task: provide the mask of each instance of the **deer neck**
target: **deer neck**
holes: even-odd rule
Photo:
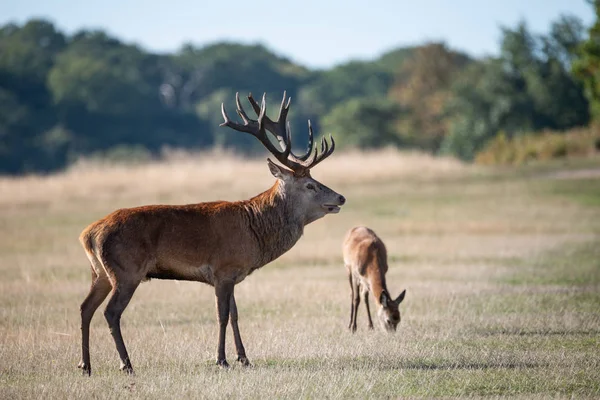
[[[249,228],[253,233],[263,255],[263,265],[277,258],[289,250],[299,239],[302,236],[305,223],[302,216],[295,212],[293,205],[286,196],[282,183],[278,180],[270,189],[247,201],[246,206],[246,210],[248,217]]]
[[[374,260],[372,260],[371,265],[367,270],[369,284],[370,286],[370,290],[374,297],[377,305],[381,305],[380,301],[381,295],[384,291],[389,294],[386,285],[385,275],[381,268],[385,265],[381,263],[386,263],[386,259],[382,259],[381,253],[380,255],[378,251]]]

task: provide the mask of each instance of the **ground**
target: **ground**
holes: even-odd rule
[[[122,319],[123,332],[137,376],[131,377],[118,372],[119,360],[100,307],[91,325],[92,378],[83,377],[76,367],[80,357],[79,307],[91,282],[88,263],[77,239],[84,226],[117,208],[158,203],[180,204],[220,199],[233,200],[251,197],[273,184],[265,160],[243,160],[224,154],[201,154],[140,166],[79,165],[63,174],[0,180],[0,398],[226,398],[373,398],[467,396],[517,396],[529,398],[600,397],[600,159],[562,161],[516,168],[482,168],[416,154],[389,151],[363,154],[336,154],[313,170],[313,176],[348,198],[341,212],[309,225],[299,243],[281,258],[254,273],[236,287],[241,332],[253,368],[234,366],[226,371],[215,366],[217,331],[213,289],[205,284],[154,280],[140,286]],[[341,242],[346,231],[357,224],[369,225],[386,243],[389,254],[388,286],[393,297],[406,287],[407,295],[401,306],[402,320],[396,334],[367,330],[364,307],[359,309],[357,334],[349,334],[350,290],[341,258]],[[236,359],[230,331],[226,349],[231,363]]]

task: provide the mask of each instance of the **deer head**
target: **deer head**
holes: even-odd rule
[[[388,332],[392,332],[396,331],[397,325],[400,323],[401,317],[399,310],[399,305],[404,299],[407,290],[403,290],[401,294],[393,301],[385,289],[381,294],[379,301],[380,305],[377,311],[378,317],[382,327]]]
[[[334,139],[330,136],[331,146],[324,137],[321,142],[321,152],[314,145],[313,130],[309,119],[308,124],[309,136],[307,153],[299,156],[292,152],[290,124],[286,120],[292,98],[287,98],[284,92],[277,122],[272,120],[266,115],[266,93],[263,95],[260,106],[250,93],[247,98],[259,119],[255,120],[249,118],[241,105],[238,92],[236,95],[237,112],[244,124],[241,124],[230,120],[222,103],[222,114],[225,121],[219,126],[226,126],[238,131],[249,133],[258,139],[265,147],[285,168],[274,163],[271,159],[267,160],[272,175],[280,181],[280,186],[287,201],[294,206],[294,212],[301,216],[305,225],[314,221],[330,213],[337,213],[345,202],[344,197],[312,178],[310,173],[311,169],[333,153],[335,146]],[[281,149],[274,145],[267,135],[267,131],[274,135]]]

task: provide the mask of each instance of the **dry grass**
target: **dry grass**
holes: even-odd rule
[[[0,180],[0,398],[226,398],[368,398],[457,396],[600,397],[600,245],[600,178],[571,174],[571,179],[555,179],[565,175],[565,167],[550,166],[542,173],[474,169],[453,161],[389,151],[374,153],[338,154],[316,169],[313,175],[349,198],[341,213],[307,226],[304,238],[286,255],[252,275],[236,288],[242,333],[253,368],[220,370],[213,365],[217,333],[212,289],[204,284],[155,280],[140,287],[123,317],[123,331],[138,376],[126,377],[117,370],[118,358],[101,311],[92,322],[92,378],[82,378],[76,368],[79,357],[79,306],[89,287],[89,269],[76,237],[89,222],[119,207],[156,203],[184,203],[207,200],[248,198],[273,184],[264,160],[241,160],[227,154],[175,155],[163,162],[132,166],[112,166],[83,163],[61,175]],[[347,229],[356,224],[368,224],[380,234],[390,249],[389,287],[393,295],[407,287],[399,333],[367,332],[363,307],[359,312],[359,332],[354,336],[345,331],[349,316],[349,288],[341,262],[341,240]],[[227,346],[230,361],[235,358],[231,339]]]
[[[264,159],[243,159],[228,153],[216,151],[196,154],[180,153],[169,153],[162,161],[130,165],[110,165],[82,160],[65,173],[48,177],[42,176],[30,176],[23,178],[0,178],[0,207],[20,206],[24,203],[37,205],[74,200],[112,200],[116,197],[142,201],[160,201],[168,198],[174,201],[199,201],[198,196],[202,199],[213,200],[215,195],[230,199],[236,199],[240,196],[252,196],[259,190],[273,183]],[[346,153],[344,157],[330,158],[326,167],[317,167],[313,175],[330,184],[352,184],[364,182],[382,182],[403,177],[411,177],[417,174],[425,178],[455,173],[464,170],[464,166],[451,158],[433,160],[431,156],[417,153],[407,153],[400,156],[397,150],[389,149],[384,151],[363,153]]]

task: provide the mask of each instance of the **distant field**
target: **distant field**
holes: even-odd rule
[[[250,276],[236,288],[242,336],[253,368],[218,369],[214,364],[217,336],[213,288],[197,283],[154,280],[140,286],[122,319],[123,332],[137,376],[130,377],[118,372],[118,356],[100,307],[91,325],[91,353],[94,376],[82,377],[76,366],[80,359],[79,306],[89,289],[90,275],[87,260],[76,238],[87,224],[117,208],[158,203],[180,204],[218,199],[233,200],[247,198],[269,187],[273,181],[264,160],[242,160],[226,154],[199,154],[147,165],[109,166],[83,163],[60,175],[0,180],[0,398],[340,398],[377,398],[466,396],[517,396],[525,398],[600,398],[600,159],[534,165],[515,169],[488,169],[462,165],[456,161],[390,151],[335,155],[315,169],[312,175],[348,198],[340,214],[328,216],[308,226],[302,239],[289,253]],[[386,241],[390,255],[389,288],[394,295],[407,288],[400,327],[395,335],[367,331],[364,307],[359,310],[357,334],[349,334],[350,291],[341,259],[341,242],[345,231],[357,224],[369,225]],[[236,359],[230,330],[227,347],[229,361]]]

